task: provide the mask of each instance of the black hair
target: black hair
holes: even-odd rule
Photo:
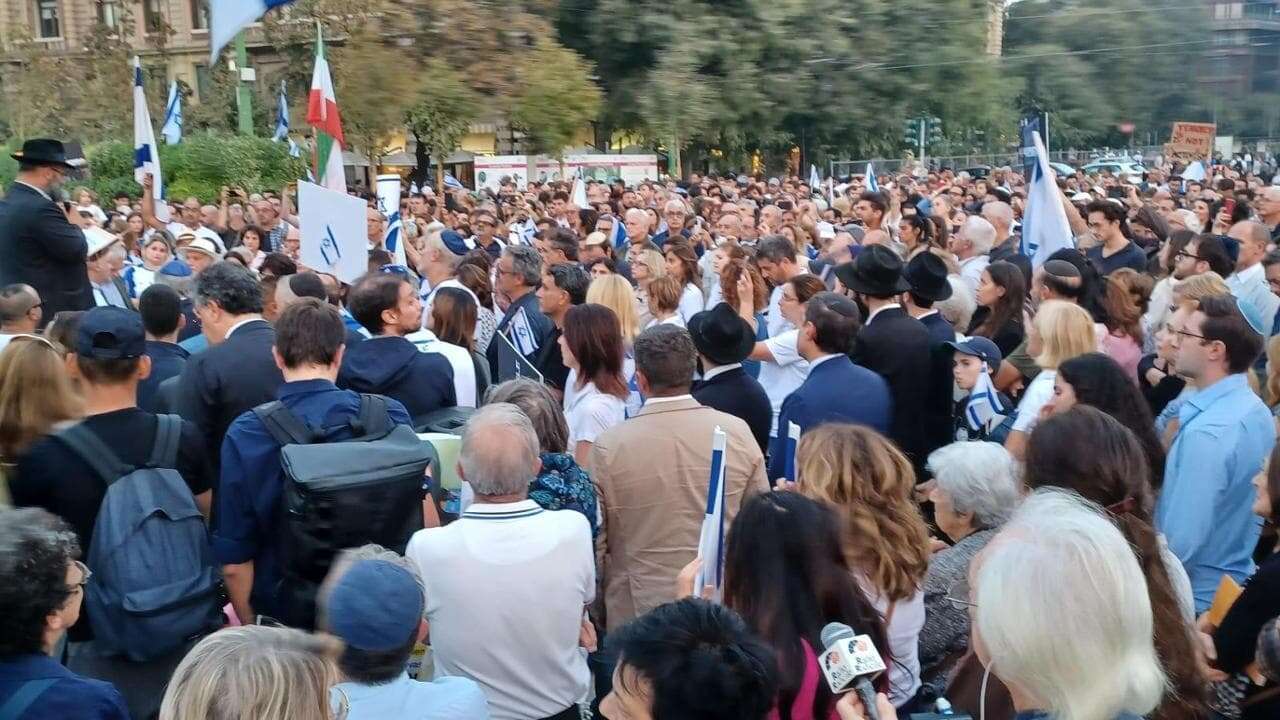
[[[862,324],[861,314],[856,303],[845,296],[832,292],[821,292],[811,298],[806,304],[805,321],[814,325],[816,331],[814,341],[818,348],[827,353],[848,354],[853,351],[855,338]]]
[[[1132,430],[1146,455],[1150,471],[1152,487],[1159,488],[1163,480],[1165,457],[1163,446],[1154,431],[1154,423],[1149,406],[1132,380],[1114,359],[1104,354],[1094,352],[1075,357],[1062,363],[1058,369],[1058,375],[1072,387],[1078,403],[1098,408]]]
[[[872,205],[872,207],[876,209],[883,214],[888,211],[889,203],[884,193],[876,191],[864,191],[859,197],[859,201],[865,201]]]
[[[264,275],[273,275],[277,277],[282,277],[288,275],[296,274],[298,270],[297,265],[293,260],[283,253],[273,252],[267,254],[259,268],[259,272]]]
[[[261,287],[253,273],[242,265],[225,261],[220,261],[212,265],[197,276],[195,292],[198,304],[216,303],[224,312],[233,315],[261,313],[264,306]]]
[[[345,342],[347,330],[336,307],[315,298],[305,298],[289,305],[275,323],[275,347],[287,367],[293,369],[309,365],[331,365]]]
[[[1010,322],[1021,326],[1024,301],[1026,291],[1025,278],[1016,265],[1006,261],[998,261],[988,265],[984,272],[988,274],[994,284],[1004,289],[1005,293],[997,301],[995,306],[990,308],[983,322],[970,330],[970,334],[975,334],[993,339],[1003,331]]]
[[[1234,272],[1235,264],[1230,257],[1223,242],[1219,237],[1209,234],[1199,234],[1192,240],[1196,245],[1195,257],[1209,264],[1209,269],[1225,279]]]
[[[827,622],[843,622],[859,633],[869,635],[877,648],[888,648],[885,624],[877,610],[849,578],[853,572],[844,554],[840,528],[832,507],[793,492],[758,494],[744,502],[730,529],[726,544],[724,601],[779,654],[778,708],[791,708],[801,688],[805,673],[805,641],[816,656],[823,650],[821,632]],[[820,683],[813,700],[812,717],[825,718],[831,713],[836,700],[825,683]]]
[[[570,262],[576,263],[578,259],[579,247],[577,238],[572,231],[562,228],[559,228],[549,233],[545,240],[554,249],[560,250]]]
[[[348,298],[348,309],[358,324],[377,336],[383,334],[384,324],[381,316],[384,311],[396,308],[399,303],[400,287],[408,281],[399,275],[380,273],[370,273],[358,279],[351,289]]]
[[[400,647],[383,651],[373,651],[358,649],[346,643],[338,660],[338,665],[344,676],[352,682],[365,685],[379,685],[389,683],[399,678],[404,674],[406,665],[418,640],[419,627],[415,626],[410,633],[406,643]]]
[[[1081,275],[1081,284],[1079,292],[1076,297],[1079,305],[1089,312],[1095,323],[1105,323],[1107,316],[1103,302],[1103,296],[1105,289],[1101,276],[1095,264],[1074,248],[1063,248],[1050,255],[1049,260],[1062,260],[1074,265]]]
[[[1237,305],[1238,299],[1231,295],[1223,295],[1204,298],[1200,300],[1198,310],[1206,316],[1201,327],[1201,334],[1205,341],[1221,341],[1226,348],[1227,360],[1229,372],[1235,374],[1246,372],[1253,364],[1263,350],[1263,336],[1253,329],[1242,313]]]
[[[169,335],[177,330],[181,313],[181,298],[174,288],[160,284],[153,284],[144,291],[139,298],[138,308],[145,331],[153,337],[159,337]]]
[[[546,272],[552,277],[555,286],[569,295],[571,305],[581,305],[585,303],[587,291],[591,281],[590,275],[577,264],[569,263],[559,263],[548,268]]]
[[[697,351],[687,330],[673,325],[659,324],[644,331],[634,340],[633,351],[637,372],[643,373],[652,391],[657,393],[678,391],[687,394],[692,383],[697,357]]]
[[[1108,222],[1117,222],[1123,224],[1127,216],[1127,212],[1123,206],[1110,200],[1095,200],[1087,205],[1086,210],[1086,214],[1097,213],[1101,213]]]
[[[662,605],[612,632],[608,639],[609,652],[617,657],[620,683],[627,689],[628,670],[649,685],[650,716],[655,720],[763,720],[774,706],[777,684],[777,668],[773,651],[753,635],[739,616],[721,605],[700,599],[688,598]]]
[[[35,655],[44,653],[43,641],[48,616],[62,608],[76,591],[67,585],[67,564],[79,558],[80,548],[76,536],[65,521],[41,509],[27,508],[23,509],[0,509],[0,659],[9,660],[24,655]]]

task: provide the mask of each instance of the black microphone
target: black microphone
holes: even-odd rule
[[[826,625],[821,632],[821,641],[825,648],[819,662],[833,694],[838,694],[852,689],[857,693],[865,709],[868,720],[879,720],[875,691],[870,682],[887,669],[870,636],[856,634],[851,627],[843,623],[833,622]]]

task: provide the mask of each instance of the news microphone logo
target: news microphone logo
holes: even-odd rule
[[[845,625],[833,623],[824,628],[822,635],[823,642],[826,646],[820,663],[828,683],[833,693],[839,693],[850,689],[850,685],[858,678],[873,679],[887,668],[870,638],[865,635],[853,635],[853,631]],[[830,632],[834,625],[838,630],[834,633]]]

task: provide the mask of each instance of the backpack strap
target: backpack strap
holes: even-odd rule
[[[109,485],[136,469],[123,463],[113,451],[100,438],[80,422],[57,432],[56,436],[87,464]]]
[[[16,692],[0,707],[0,720],[18,720],[40,696],[57,682],[56,678],[30,679],[20,685]]]
[[[380,395],[372,394],[361,394],[359,414],[350,424],[355,437],[381,437],[391,432],[393,428],[389,418],[386,398]]]
[[[175,415],[163,414],[157,416],[157,429],[155,443],[151,456],[148,462],[148,467],[175,469],[182,426],[182,419]]]
[[[315,433],[280,401],[273,401],[258,406],[253,409],[253,413],[258,417],[274,440],[281,446],[293,444],[311,444],[315,439]]]

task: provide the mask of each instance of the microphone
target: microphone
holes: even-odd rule
[[[876,694],[870,682],[887,669],[871,638],[866,635],[856,635],[849,625],[833,622],[826,625],[821,632],[821,642],[825,648],[818,662],[834,695],[852,690],[856,691],[864,707],[868,720],[879,720],[876,702]]]

